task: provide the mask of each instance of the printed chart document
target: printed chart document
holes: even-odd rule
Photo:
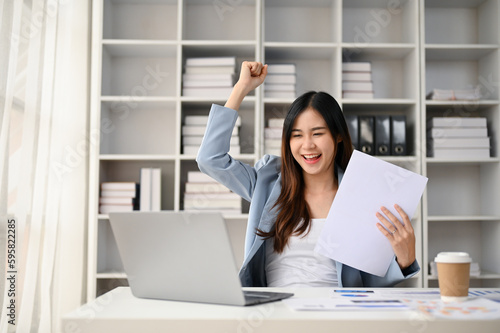
[[[379,221],[376,214],[383,205],[401,220],[399,213],[394,209],[394,204],[398,204],[407,214],[411,219],[418,205],[428,179],[421,175],[355,150],[346,169],[316,246],[315,251],[332,259],[368,273],[379,276],[385,276],[394,255],[391,245],[387,239],[376,226]]]
[[[290,298],[288,299],[282,300],[287,306],[296,311],[329,311],[342,310],[355,311],[378,310],[410,310],[411,308],[402,301],[398,300],[378,299],[363,299],[319,298]]]
[[[500,302],[494,300],[500,294],[500,290],[494,289],[471,289],[467,301],[446,303],[441,300],[439,289],[422,289],[416,290],[406,289],[379,288],[374,290],[352,289],[334,289],[331,297],[295,298],[291,298],[283,300],[286,305],[296,311],[356,311],[399,310],[414,311],[423,319],[436,318],[460,320],[498,320],[500,316]]]

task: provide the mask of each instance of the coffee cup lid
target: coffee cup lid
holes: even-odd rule
[[[441,252],[436,256],[435,261],[435,262],[444,263],[470,263],[471,259],[468,253],[464,252]]]

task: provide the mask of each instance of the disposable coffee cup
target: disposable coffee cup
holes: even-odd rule
[[[435,261],[437,265],[439,289],[442,301],[447,302],[457,302],[466,301],[468,294],[470,275],[470,267],[471,259],[468,253],[462,252],[441,252],[436,256]]]

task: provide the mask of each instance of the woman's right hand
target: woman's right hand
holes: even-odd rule
[[[237,110],[241,104],[244,97],[250,92],[256,88],[263,83],[267,74],[267,68],[268,66],[258,62],[243,61],[241,68],[239,79],[235,85],[231,94],[225,105],[227,107]]]
[[[241,66],[241,69],[239,79],[235,86],[240,86],[247,94],[256,88],[263,83],[265,78],[267,74],[267,66],[259,62],[244,61]]]

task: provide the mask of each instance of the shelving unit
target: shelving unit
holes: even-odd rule
[[[430,120],[434,117],[486,117],[491,146],[491,158],[475,160],[463,159],[446,160],[430,157],[425,143],[422,155],[424,174],[430,179],[423,201],[423,232],[424,263],[432,262],[439,251],[467,251],[480,266],[482,275],[471,278],[471,287],[498,287],[500,283],[500,210],[497,203],[500,198],[498,188],[500,181],[500,162],[498,153],[499,117],[499,60],[499,2],[494,0],[479,1],[421,1],[421,95],[423,108],[422,113],[422,137],[425,142]],[[480,101],[434,101],[425,99],[426,94],[433,89],[463,89],[479,86],[482,94]],[[437,278],[430,275],[429,268],[427,264],[423,268],[424,286],[437,287]]]
[[[197,170],[195,156],[183,154],[181,129],[187,115],[207,115],[212,103],[224,104],[225,100],[182,96],[182,76],[186,57],[235,56],[239,65],[243,60],[254,59],[268,63],[295,63],[297,72],[297,96],[309,90],[326,91],[335,96],[346,114],[365,115],[406,115],[408,156],[388,156],[383,159],[429,177],[428,189],[412,221],[417,236],[417,256],[423,272],[403,284],[409,287],[436,286],[436,279],[428,275],[428,263],[439,250],[467,249],[486,272],[472,282],[478,286],[500,286],[500,209],[495,203],[499,200],[500,162],[497,144],[499,129],[499,17],[498,0],[446,1],[403,0],[396,2],[381,0],[251,0],[209,2],[200,0],[95,0],[93,7],[93,42],[91,88],[91,153],[89,212],[88,299],[127,282],[111,231],[107,215],[98,214],[99,184],[104,181],[139,181],[141,167],[159,167],[162,171],[162,210],[182,210],[184,189],[188,171]],[[488,118],[488,129],[492,139],[492,158],[479,161],[441,161],[426,156],[426,123],[431,117],[451,114],[466,116],[477,114]],[[235,157],[252,165],[262,156],[264,149],[264,128],[270,118],[283,117],[293,99],[266,98],[260,88],[244,100],[240,113],[242,124],[240,131],[241,154]],[[374,100],[342,99],[342,62],[371,61],[375,95]],[[426,101],[426,91],[451,82],[456,90],[466,84],[482,84],[488,93],[480,102],[472,103]],[[244,202],[242,215],[225,216],[238,263],[242,263],[248,204]],[[461,247],[470,240],[472,244]]]

